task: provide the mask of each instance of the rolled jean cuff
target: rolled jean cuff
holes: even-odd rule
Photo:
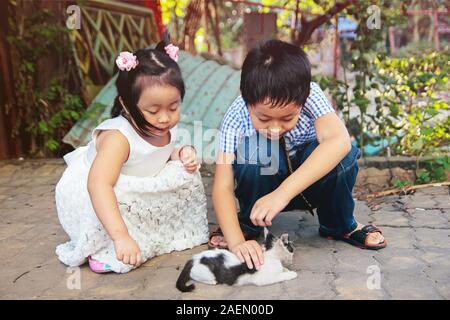
[[[327,233],[331,235],[340,236],[347,234],[351,232],[357,228],[358,224],[355,220],[348,226],[349,227],[338,229],[332,229],[328,228],[323,225],[320,225],[320,229]]]

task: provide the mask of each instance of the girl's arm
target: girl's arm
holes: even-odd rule
[[[196,151],[194,147],[190,145],[186,145],[179,148],[174,148],[174,150],[171,154],[170,159],[173,160],[180,160],[183,164],[187,172],[191,173],[199,169],[199,164],[197,159],[197,155]]]
[[[128,230],[121,216],[117,203],[117,199],[113,189],[116,183],[123,165],[128,158],[129,152],[129,145],[127,140],[118,130],[107,130],[99,133],[96,141],[97,153],[90,170],[88,178],[88,191],[95,211],[99,219],[114,242],[116,247],[117,258],[125,263],[136,264],[140,264],[140,251],[136,244],[128,234]]]
[[[174,148],[173,152],[171,153],[170,160],[180,160],[179,154],[180,148]]]

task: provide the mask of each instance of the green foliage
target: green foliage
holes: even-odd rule
[[[439,52],[425,51],[404,57],[390,57],[385,46],[388,26],[404,23],[404,18],[399,11],[401,7],[399,1],[377,1],[377,5],[381,8],[381,29],[368,29],[366,23],[369,14],[366,9],[373,2],[369,1],[361,1],[347,10],[358,22],[357,37],[352,46],[350,64],[344,64],[344,78],[347,70],[354,74],[355,80],[351,86],[345,81],[339,81],[329,77],[315,77],[320,84],[330,92],[337,107],[341,111],[348,126],[352,127],[350,131],[357,139],[361,147],[377,138],[398,141],[392,146],[394,154],[420,157],[424,155],[438,155],[442,146],[447,146],[450,141],[450,129],[449,106],[439,94],[440,91],[448,91],[449,86],[448,77],[450,69],[450,51],[446,49]],[[350,107],[356,107],[361,111],[357,126],[351,123],[348,114]],[[376,114],[367,114],[368,106],[376,104]]]
[[[36,135],[40,135],[44,137],[45,145],[50,151],[55,152],[60,148],[60,143],[58,142],[66,132],[66,128],[70,128],[74,122],[80,119],[82,111],[84,110],[82,101],[79,96],[71,95],[64,88],[53,82],[46,91],[46,100],[42,99],[41,102],[61,104],[61,108],[53,113],[45,112],[47,110],[44,108],[44,114],[41,114],[41,121],[39,121],[37,129],[34,133]],[[62,131],[61,128],[65,128]]]
[[[262,13],[277,12],[277,23],[278,32],[277,37],[289,41],[291,34],[295,7],[298,0],[267,0],[255,1],[267,6],[274,6],[283,7],[290,10],[275,9],[244,3],[216,0],[220,20],[219,25],[222,49],[230,49],[239,47],[241,43],[241,38],[243,26],[243,18],[244,14],[252,11]],[[163,23],[167,25],[173,38],[182,43],[184,28],[184,20],[190,0],[161,0],[161,4]],[[299,9],[304,12],[315,14],[323,14],[332,7],[336,5],[336,1],[332,0],[319,1],[309,0],[303,0],[299,2]],[[203,21],[202,26],[196,36],[199,51],[207,51],[207,46],[201,44],[199,40],[204,37],[208,36],[209,41],[213,47],[217,47],[211,26],[207,35],[206,35],[204,31]],[[213,1],[209,1],[210,7]]]
[[[445,180],[449,169],[447,149],[450,143],[450,107],[441,93],[449,91],[450,51],[447,47],[438,52],[430,50],[413,50],[413,46],[403,51],[396,57],[391,57],[386,49],[387,28],[391,25],[398,25],[405,22],[399,11],[399,2],[377,1],[377,5],[381,7],[381,29],[368,30],[366,23],[368,16],[366,9],[372,1],[360,1],[346,11],[358,21],[357,37],[352,46],[350,63],[344,65],[344,82],[330,77],[315,76],[315,80],[330,93],[337,107],[342,113],[349,131],[357,138],[360,148],[376,139],[387,139],[392,142],[391,149],[394,155],[416,156],[416,183],[420,184]],[[439,157],[435,160],[425,162],[423,168],[419,168],[419,159],[424,155]],[[352,106],[360,110],[360,117],[349,119],[349,110]],[[352,72],[356,80],[350,86],[346,80],[346,72]],[[393,186],[402,187],[413,184],[413,182],[396,180]],[[375,114],[368,113],[368,106],[376,105]],[[447,156],[440,157],[443,153]]]
[[[426,53],[408,58],[394,58],[386,57],[381,59],[377,57],[372,60],[372,67],[373,83],[377,84],[373,91],[375,92],[376,114],[371,117],[375,125],[374,129],[378,132],[381,137],[398,137],[398,142],[393,146],[396,154],[419,156],[435,154],[442,146],[450,144],[450,130],[449,105],[437,95],[439,90],[448,86],[448,77],[450,52],[443,51]]]
[[[62,147],[59,142],[65,134],[80,116],[84,109],[81,97],[68,93],[77,91],[70,86],[70,75],[74,67],[71,52],[71,44],[68,37],[68,30],[63,23],[56,21],[53,14],[47,10],[40,10],[21,18],[19,23],[13,20],[9,21],[9,32],[8,41],[10,45],[13,64],[13,69],[15,96],[15,106],[13,106],[17,111],[17,120],[13,134],[24,138],[29,148],[28,156],[45,156],[58,155]],[[56,69],[60,73],[44,83],[42,72],[52,75]],[[59,57],[55,62],[50,57]]]
[[[416,183],[421,184],[433,182],[439,182],[447,180],[447,174],[450,170],[450,156],[444,156],[439,158],[431,160],[425,162],[424,169],[417,171],[417,178]]]
[[[396,188],[402,188],[413,185],[413,182],[409,180],[405,180],[395,179],[393,183],[393,186]]]

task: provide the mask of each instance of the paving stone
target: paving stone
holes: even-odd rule
[[[380,281],[380,285],[378,288],[377,283],[373,283],[369,280],[371,280],[372,273],[366,273],[364,269],[364,272],[349,272],[339,273],[335,282],[335,289],[337,293],[336,299],[368,300],[377,299],[385,299],[385,294],[381,286],[383,279],[382,275]]]
[[[293,299],[305,300],[315,299],[332,299],[336,296],[331,284],[334,280],[334,276],[330,272],[324,273],[317,270],[305,270],[302,268],[298,271],[298,278],[281,283],[281,293],[278,299],[284,299],[288,300]]]
[[[228,296],[228,299],[243,300],[252,300],[257,299],[266,300],[279,299],[279,298],[283,291],[282,284],[277,282],[276,284],[265,286],[258,287],[252,286],[242,286],[238,288],[236,287],[234,291]]]
[[[418,195],[422,194],[435,196],[438,195],[449,195],[449,187],[447,186],[443,186],[439,187],[433,187],[427,188],[417,189],[415,194]]]
[[[295,233],[299,228],[300,225],[304,220],[303,216],[305,212],[297,211],[291,211],[287,212],[282,212],[273,220],[273,224],[269,229],[274,235],[279,236],[284,233],[288,233],[291,239],[289,240],[295,241],[296,237]]]
[[[419,299],[430,300],[441,299],[445,298],[435,289],[435,284],[427,276],[424,272],[420,271],[412,273],[400,271],[390,271],[385,274],[382,286],[389,292],[390,298],[397,300],[415,300]]]
[[[410,219],[411,226],[416,227],[425,227],[446,228],[450,228],[448,221],[448,219],[444,216],[440,210],[422,210],[416,209],[412,214],[412,219]]]
[[[421,252],[416,249],[404,249],[386,248],[374,255],[374,259],[379,262],[381,271],[384,272],[396,271],[397,272],[401,271],[407,273],[415,272],[419,272],[424,269],[428,264],[420,258]]]
[[[373,221],[377,226],[404,227],[410,226],[409,225],[409,223],[408,218],[405,217],[402,212],[397,211],[393,212],[380,211],[376,211],[375,213],[371,215],[374,220]]]
[[[390,227],[385,226],[381,227],[384,236],[387,242],[387,248],[382,251],[389,250],[394,248],[397,249],[409,249],[414,248],[413,245],[415,242],[415,237],[414,232],[412,228]]]
[[[358,273],[365,273],[368,267],[379,264],[373,257],[375,253],[370,250],[354,250],[354,247],[347,246],[341,249],[336,249],[334,254],[335,264],[335,271],[338,273],[353,271],[357,274]]]
[[[434,199],[427,195],[416,195],[418,196],[414,196],[412,200],[408,201],[405,205],[405,209],[413,209],[418,208],[429,209],[433,209],[437,207],[437,203]]]
[[[433,199],[435,202],[437,207],[441,209],[450,209],[450,194],[446,194],[448,195],[438,195],[433,198]]]
[[[7,164],[5,165],[0,167],[0,176],[3,177],[8,177],[13,175],[16,171],[20,169],[20,167],[15,165]]]
[[[69,240],[58,221],[54,198],[54,188],[65,168],[63,160],[44,159],[37,161],[22,161],[15,164],[0,161],[0,288],[0,299],[178,299],[182,300],[213,299],[217,300],[234,299],[450,299],[450,208],[448,187],[420,189],[414,194],[403,196],[396,195],[375,199],[382,209],[372,212],[364,202],[356,201],[355,215],[360,224],[372,222],[381,227],[389,246],[381,251],[361,250],[342,241],[327,240],[319,237],[317,215],[313,217],[306,211],[284,212],[276,218],[270,230],[277,235],[288,232],[296,247],[293,263],[289,268],[299,273],[297,279],[264,287],[247,286],[241,287],[223,285],[213,286],[197,284],[193,293],[181,293],[174,286],[183,265],[194,254],[207,249],[206,245],[179,252],[175,252],[151,259],[137,269],[125,274],[94,274],[86,264],[79,268],[71,269],[59,262],[54,252],[56,245]],[[203,171],[210,229],[214,228],[216,223],[211,196],[213,177]],[[368,289],[367,283],[378,267],[380,272],[380,289]],[[75,276],[80,278],[80,288],[73,288]]]
[[[329,271],[333,269],[334,261],[333,253],[334,249],[332,247],[328,248],[321,248],[319,251],[317,248],[309,246],[305,244],[306,245],[298,245],[297,244],[293,261],[293,269],[296,271],[324,272],[324,273]]]
[[[428,247],[443,248],[450,248],[450,229],[434,229],[420,228],[416,228],[415,231],[416,238],[418,239],[418,244],[424,249]]]

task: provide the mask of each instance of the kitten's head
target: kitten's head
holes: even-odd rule
[[[282,234],[279,238],[270,233],[267,228],[264,228],[264,236],[265,240],[264,244],[267,251],[274,250],[278,256],[278,258],[284,263],[291,265],[294,253],[294,247],[292,241],[290,241],[288,233]]]

